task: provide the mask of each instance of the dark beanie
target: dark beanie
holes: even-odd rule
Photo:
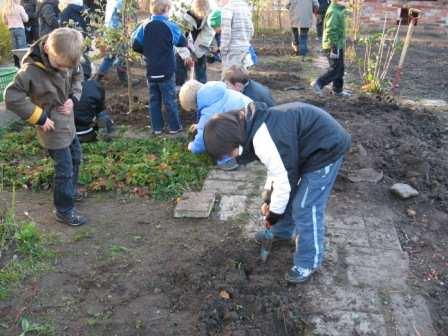
[[[229,155],[233,150],[243,144],[245,140],[245,125],[244,110],[237,110],[235,111],[227,112],[214,115],[205,125],[203,137],[206,150],[215,160],[221,160],[225,155]]]

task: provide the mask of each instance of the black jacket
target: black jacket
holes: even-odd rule
[[[73,4],[69,4],[62,12],[60,16],[60,22],[61,26],[69,26],[72,28],[78,28],[82,29],[83,32],[86,33],[87,29],[86,21],[84,15],[84,7],[82,6],[77,5]],[[70,20],[73,21],[74,26],[70,26]]]
[[[343,127],[327,112],[317,107],[305,103],[295,102],[272,107],[268,109],[262,104],[257,104],[257,110],[253,113],[248,108],[245,117],[245,130],[246,138],[243,144],[243,154],[237,159],[241,163],[247,163],[258,159],[268,168],[268,180],[275,181],[273,188],[272,211],[279,214],[283,212],[290,197],[295,191],[300,178],[303,174],[320,169],[339,159],[349,150],[351,143],[351,137]]]
[[[76,131],[83,131],[91,127],[95,117],[97,116],[97,114],[105,110],[105,91],[100,82],[91,79],[84,82],[83,85],[81,97],[79,101],[75,103],[74,108]]]
[[[269,107],[276,105],[275,101],[272,96],[270,90],[265,86],[258,82],[253,80],[249,80],[249,81],[242,92],[245,95],[250,98],[255,102],[263,102]]]
[[[58,7],[59,0],[47,0],[40,4],[38,8],[39,30],[39,36],[41,37],[49,33],[55,29],[59,27],[59,19],[60,11]]]
[[[37,19],[37,0],[22,0],[21,3],[21,4],[24,8],[30,20]]]

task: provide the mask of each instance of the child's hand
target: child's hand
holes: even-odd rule
[[[47,118],[44,124],[39,126],[44,132],[48,132],[53,130],[55,129],[54,124],[54,123],[51,119]]]
[[[261,214],[264,216],[267,216],[269,212],[269,204],[267,203],[263,203],[260,210],[261,210]]]
[[[73,104],[74,106],[72,99],[68,98],[64,104],[65,105],[60,106],[56,108],[57,111],[62,113],[65,115],[70,115],[73,111]]]
[[[330,52],[330,56],[329,54],[330,59],[339,59],[340,53],[339,54],[339,49],[335,48],[332,48]]]
[[[192,68],[194,66],[194,62],[192,58],[190,57],[189,57],[185,59],[184,63],[187,68]]]
[[[197,124],[192,124],[189,129],[189,132],[192,133],[196,132],[197,128]]]

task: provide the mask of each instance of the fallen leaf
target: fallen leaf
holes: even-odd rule
[[[228,300],[230,299],[230,293],[223,289],[219,292],[219,296],[223,299]]]

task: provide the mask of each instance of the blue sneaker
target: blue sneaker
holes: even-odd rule
[[[232,158],[233,159],[225,160],[227,161],[219,162],[216,167],[224,171],[232,171],[238,169],[239,165],[236,160]]]
[[[306,282],[310,277],[317,269],[301,268],[303,267],[294,266],[290,271],[285,274],[285,280],[290,283],[295,284]]]

